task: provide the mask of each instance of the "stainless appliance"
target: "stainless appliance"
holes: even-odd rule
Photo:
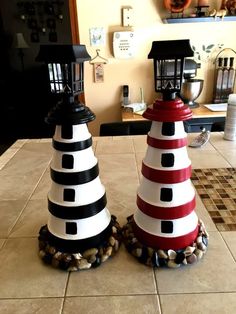
[[[188,107],[195,108],[199,107],[199,104],[194,101],[198,98],[202,91],[204,81],[201,79],[190,79],[183,81],[181,88],[180,95],[180,96],[183,101],[186,104],[190,106]]]
[[[204,83],[204,81],[200,79],[195,78],[197,74],[197,69],[200,68],[200,64],[191,59],[186,58],[184,66],[183,79],[179,96],[189,107],[194,108],[198,107],[199,105],[195,100],[197,99],[202,91]],[[174,66],[173,62],[168,62],[170,63],[167,63],[165,71],[169,74],[174,73]],[[177,70],[178,72],[178,67]]]

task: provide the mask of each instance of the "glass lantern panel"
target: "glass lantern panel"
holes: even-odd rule
[[[73,91],[78,93],[82,91],[83,91],[83,63],[76,63],[74,64],[73,65]]]
[[[49,78],[50,82],[51,92],[56,93],[61,92],[63,91],[62,76],[62,72],[61,65],[57,63],[50,63],[49,65],[48,63]]]
[[[176,91],[180,90],[182,78],[182,74],[181,67],[183,61],[180,59],[165,59],[163,60],[156,60],[156,90],[159,91],[168,90],[172,91]]]

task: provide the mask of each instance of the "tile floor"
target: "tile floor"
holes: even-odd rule
[[[122,246],[117,255],[96,269],[72,273],[64,272],[45,265],[38,256],[38,243],[37,239],[39,228],[47,222],[47,193],[50,188],[49,166],[52,152],[50,140],[19,140],[0,157],[0,288],[0,313],[9,314],[20,313],[67,314],[71,313],[96,314],[107,312],[116,314],[120,313],[177,314],[187,313],[194,314],[204,313],[229,314],[236,313],[236,231],[219,231],[198,195],[196,211],[199,217],[204,221],[210,235],[209,248],[203,260],[194,265],[182,267],[178,269],[152,269],[138,263]],[[136,190],[140,179],[141,162],[147,148],[145,135],[134,137],[94,138],[93,147],[99,162],[100,178],[106,189],[109,211],[117,216],[121,225],[125,223],[127,217],[135,211]],[[188,148],[193,168],[226,168],[235,167],[236,143],[222,140],[222,133],[213,133],[209,143],[201,149]],[[189,134],[189,140],[194,135]]]

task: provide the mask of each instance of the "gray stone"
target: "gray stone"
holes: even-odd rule
[[[163,250],[159,250],[157,251],[158,257],[166,259],[168,258],[168,256]]]
[[[109,257],[108,255],[104,255],[101,257],[101,261],[102,263],[106,261]]]
[[[83,255],[83,258],[88,259],[90,256],[95,255],[98,253],[98,249],[96,248],[92,248],[90,249],[89,249],[85,251],[84,251],[82,255]]]
[[[87,263],[89,262],[85,259],[81,259],[80,261],[79,259],[79,263],[78,267],[80,270],[89,269],[91,267],[91,263]]]
[[[110,256],[111,256],[113,249],[110,245],[105,251],[105,255]]]
[[[171,268],[176,268],[180,267],[180,264],[176,264],[173,260],[169,260],[167,264],[168,267]]]
[[[189,256],[186,258],[188,263],[188,264],[192,264],[196,262],[197,261],[197,257],[193,252],[193,254]]]
[[[111,246],[114,246],[115,244],[116,239],[112,236],[109,238],[109,242]]]

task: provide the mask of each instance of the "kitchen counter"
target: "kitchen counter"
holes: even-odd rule
[[[197,187],[197,203],[196,210],[198,217],[203,220],[210,236],[208,250],[203,259],[196,263],[175,269],[163,268],[155,270],[137,262],[122,246],[117,254],[98,268],[85,271],[69,273],[44,265],[38,255],[38,233],[41,226],[47,223],[47,194],[50,188],[49,166],[52,155],[51,139],[17,140],[0,158],[0,257],[1,261],[0,274],[0,313],[47,313],[54,314],[65,313],[134,313],[165,313],[236,313],[236,230],[220,229],[204,198],[201,188]],[[136,192],[141,176],[141,163],[147,148],[146,136],[126,136],[122,137],[93,137],[93,148],[98,161],[101,182],[105,185],[108,201],[107,206],[111,214],[115,214],[121,226],[126,223],[126,217],[134,213],[136,206]],[[223,133],[213,132],[209,142],[202,148],[188,148],[188,153],[192,163],[193,171],[200,169],[213,169],[234,169],[236,165],[236,141],[224,141]],[[236,207],[236,189],[233,185],[234,193],[232,192],[230,209],[233,218]],[[188,134],[189,141],[197,134]],[[228,225],[234,225],[232,217],[232,222],[228,221]],[[221,219],[225,218],[223,209]],[[221,215],[220,208],[217,215]]]
[[[199,132],[204,128],[210,131],[221,131],[225,128],[223,128],[225,122],[226,112],[227,111],[212,111],[205,107],[204,104],[200,104],[199,107],[191,109],[193,114],[191,119],[186,121],[185,122],[186,131],[189,133],[194,132],[198,133]],[[121,109],[121,114],[122,122],[127,122],[148,121],[140,114],[129,112],[125,111],[127,110]]]

